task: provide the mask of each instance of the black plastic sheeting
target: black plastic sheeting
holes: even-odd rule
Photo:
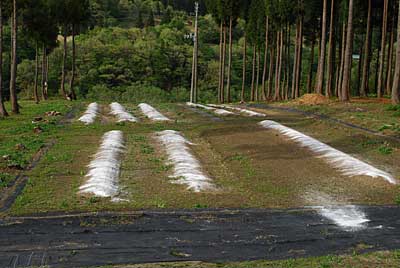
[[[346,253],[351,253],[360,244],[365,251],[387,250],[400,248],[400,207],[361,207],[371,221],[366,229],[352,232],[344,230],[323,218],[312,209],[274,210],[211,210],[191,211],[139,212],[120,214],[105,213],[89,215],[59,216],[36,218],[16,218],[0,221],[0,267],[19,267],[47,265],[51,267],[70,267],[93,266],[111,264],[127,264],[184,261],[225,262],[268,259],[272,260]]]

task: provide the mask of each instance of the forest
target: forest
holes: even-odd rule
[[[199,36],[199,76],[200,100],[222,103],[236,101],[277,101],[295,99],[307,93],[315,93],[348,102],[351,97],[391,98],[394,105],[399,103],[400,50],[396,45],[400,30],[398,26],[399,2],[392,0],[327,0],[321,1],[285,0],[281,1],[267,0],[237,1],[229,0],[211,1],[200,1]],[[1,2],[1,82],[0,113],[3,117],[8,114],[3,103],[10,100],[12,113],[19,113],[18,98],[33,99],[38,103],[50,97],[61,97],[69,99],[102,97],[112,100],[128,100],[147,97],[160,101],[183,101],[187,99],[191,76],[193,45],[187,35],[193,31],[194,1],[112,0],[59,1],[55,0],[17,0]]]

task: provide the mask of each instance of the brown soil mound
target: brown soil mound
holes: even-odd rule
[[[305,95],[298,99],[297,101],[299,104],[312,105],[318,105],[325,104],[329,103],[329,99],[322,95],[318,94],[305,94]]]

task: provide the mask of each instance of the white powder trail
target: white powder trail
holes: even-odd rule
[[[311,192],[306,194],[306,200],[311,203],[320,205],[312,207],[322,216],[328,219],[340,227],[347,231],[358,231],[367,228],[367,223],[370,222],[365,213],[359,207],[352,205],[342,205],[336,202],[333,198],[328,195],[324,193],[316,192]]]
[[[188,190],[192,190],[198,192],[210,190],[214,190],[215,186],[211,182],[212,180],[201,171],[201,166],[198,160],[193,155],[188,145],[193,145],[180,134],[179,132],[171,130],[167,130],[157,133],[157,139],[165,146],[168,157],[169,163],[174,166],[174,174],[170,177],[176,180],[176,184],[184,184],[188,185]]]
[[[276,130],[291,140],[310,150],[330,164],[335,168],[343,173],[344,175],[352,177],[357,176],[367,176],[375,178],[381,177],[392,184],[397,184],[396,180],[393,176],[386,172],[376,168],[368,164],[319,141],[297,131],[270,120],[266,120],[259,123],[263,128]]]
[[[111,131],[104,134],[100,148],[89,165],[89,171],[86,176],[88,179],[86,183],[80,187],[81,193],[89,193],[101,197],[111,197],[115,198],[119,193],[119,189],[118,182],[120,173],[121,155],[125,151],[123,133],[120,131]]]
[[[195,103],[188,102],[187,105],[191,107],[197,108],[201,108],[206,110],[211,111],[218,115],[225,116],[234,115],[234,113],[226,110],[224,109],[216,108],[199,104],[195,104]]]
[[[166,117],[156,110],[156,109],[149,105],[145,103],[141,103],[140,105],[139,103],[139,108],[140,108],[143,114],[144,114],[150,119],[154,121],[170,121],[170,119]]]
[[[109,105],[111,110],[110,114],[111,114],[117,117],[118,121],[116,122],[138,122],[138,119],[136,118],[125,109],[121,104],[115,102]]]
[[[251,117],[266,117],[266,115],[264,114],[253,111],[252,110],[244,109],[241,108],[228,105],[223,105],[207,104],[211,107],[217,108],[228,109],[236,111]]]
[[[351,205],[342,206],[336,207],[337,206],[323,207],[319,207],[318,210],[321,215],[326,218],[332,221],[337,225],[347,230],[351,231],[355,231],[366,228],[366,223],[370,222],[370,221],[365,214],[359,207]]]
[[[94,123],[95,120],[98,114],[99,109],[99,105],[96,103],[92,103],[90,104],[89,104],[87,109],[83,115],[83,116],[78,119],[80,121],[84,123],[87,125]]]

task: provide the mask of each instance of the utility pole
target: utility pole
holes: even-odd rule
[[[198,91],[197,87],[198,81],[198,16],[199,6],[198,2],[195,2],[195,28],[193,38],[194,44],[193,55],[192,72],[191,91],[190,98],[190,102],[195,103],[197,102],[198,98]]]

